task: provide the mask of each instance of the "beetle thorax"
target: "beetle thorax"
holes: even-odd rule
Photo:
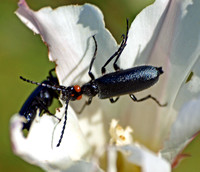
[[[83,94],[89,97],[93,97],[97,95],[99,92],[98,87],[94,81],[91,81],[85,84],[81,87],[82,91]]]

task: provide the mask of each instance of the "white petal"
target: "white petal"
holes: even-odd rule
[[[45,114],[41,117],[36,117],[32,124],[27,138],[24,137],[22,131],[22,120],[19,114],[14,115],[11,121],[11,139],[14,152],[28,162],[33,164],[38,165],[48,171],[52,170],[52,171],[60,169],[61,170],[65,169],[72,165],[76,160],[87,160],[90,153],[90,147],[87,142],[80,129],[77,118],[71,108],[69,108],[68,113],[67,126],[66,124],[65,134],[61,143],[60,147],[56,147],[56,143],[57,144],[60,137],[63,125],[62,120],[58,125],[58,120],[52,117]],[[62,116],[64,112],[65,108],[61,108],[59,113],[57,110],[56,116]]]
[[[147,7],[140,12],[137,16],[132,23],[129,31],[129,35],[127,43],[127,45],[121,56],[121,65],[125,68],[131,67],[137,64],[146,64],[148,63],[147,59],[150,57],[152,49],[154,49],[154,43],[156,38],[158,34],[160,34],[159,30],[157,28],[159,25],[162,29],[162,20],[163,20],[162,16],[163,16],[169,2],[168,0],[156,0],[154,4]],[[155,63],[151,63],[154,64],[155,66]]]
[[[74,163],[75,164],[66,170],[64,171],[69,172],[102,172],[104,171],[97,166],[99,165],[94,164],[90,162],[91,163],[82,161],[76,161],[78,162]]]
[[[192,69],[194,65],[198,61],[199,57],[200,45],[200,25],[199,21],[200,17],[199,18],[200,13],[199,9],[200,7],[200,3],[196,1],[186,0],[181,1],[177,0],[177,2],[172,2],[171,8],[177,7],[177,11],[176,11],[173,23],[177,23],[173,27],[174,32],[171,37],[172,41],[171,41],[169,57],[168,65],[170,70],[170,74],[168,77],[169,83],[168,81],[166,98],[168,99],[169,104],[171,108],[168,114],[168,119],[169,124],[175,120],[177,114],[183,104],[186,99],[187,101],[188,94],[184,94],[180,100],[178,95],[181,90],[182,85],[184,85],[186,80]]]
[[[180,16],[176,19],[178,24],[175,28],[174,37],[172,43],[172,49],[169,60],[171,69],[171,74],[169,77],[169,83],[167,89],[169,90],[167,96],[170,101],[171,109],[168,114],[172,121],[175,120],[174,124],[172,126],[170,135],[168,141],[166,141],[163,152],[163,156],[172,162],[178,153],[188,144],[190,140],[200,129],[199,125],[200,119],[199,109],[198,105],[200,93],[199,84],[200,86],[199,76],[200,78],[200,72],[199,68],[200,62],[199,54],[200,48],[200,25],[199,21],[200,17],[200,13],[199,9],[200,7],[200,3],[196,1],[190,1],[187,0],[183,1],[177,1],[180,11]],[[190,73],[192,77],[189,79]],[[177,120],[175,118],[178,113]],[[195,98],[199,98],[196,101]]]
[[[162,153],[166,158],[172,162],[178,153],[188,144],[196,133],[200,131],[200,125],[199,127],[200,119],[199,107],[200,97],[199,99],[200,93],[200,71],[199,69],[200,61],[198,58],[195,62],[195,64],[191,67],[190,72],[191,70],[191,75],[185,77],[183,82],[177,94],[175,103],[174,104],[174,109],[178,111],[180,111],[177,117],[177,118],[172,126],[169,138],[170,139],[165,142],[163,153]]]
[[[200,6],[199,2],[190,0],[158,0],[153,5],[146,8],[136,17],[131,26],[127,46],[122,54],[121,58],[124,63],[123,67],[130,66],[134,64],[152,64],[156,66],[163,66],[164,73],[160,78],[158,84],[137,97],[142,97],[148,94],[155,96],[162,103],[168,102],[168,108],[156,108],[156,105],[147,101],[136,105],[132,103],[123,106],[130,107],[126,117],[124,117],[126,125],[129,124],[134,129],[135,137],[140,141],[152,149],[157,150],[162,146],[162,142],[166,139],[172,123],[177,116],[177,112],[174,106],[176,102],[176,97],[183,82],[190,72],[191,68],[198,59],[200,50],[200,24],[199,20]],[[130,55],[133,62],[126,60]],[[151,110],[148,105],[151,105]]]
[[[49,58],[57,64],[56,71],[61,84],[68,86],[70,84],[81,80],[84,81],[83,77],[86,73],[86,81],[90,81],[87,74],[90,62],[94,53],[94,42],[91,36],[96,35],[98,46],[98,54],[95,62],[93,67],[98,71],[94,71],[95,74],[100,73],[100,69],[104,64],[106,59],[111,56],[116,49],[117,45],[111,34],[106,30],[104,25],[103,16],[101,12],[98,8],[93,5],[86,4],[82,6],[74,5],[60,7],[54,10],[49,7],[48,8],[44,8],[36,12],[31,10],[29,8],[24,0],[19,1],[19,9],[15,12],[21,20],[31,29],[36,33],[41,35],[44,42],[48,45],[49,51]]]
[[[190,142],[192,138],[197,132],[198,131],[200,131],[200,124],[199,126],[200,120],[200,97],[197,99],[195,99],[190,101],[184,105],[179,113],[177,118],[172,127],[169,139],[166,143],[165,142],[164,149],[162,152],[162,156],[163,156],[170,161],[173,162],[174,159],[179,152]]]
[[[130,145],[126,146],[116,147],[116,149],[113,149],[113,147],[111,147],[107,150],[110,152],[110,156],[108,157],[108,161],[112,161],[117,159],[115,151],[116,152],[117,150],[121,152],[129,162],[140,167],[143,172],[170,172],[171,170],[171,166],[168,162],[147,149],[143,148],[133,145]],[[112,171],[116,171],[114,165],[116,162],[114,163],[109,163],[110,167],[110,172]],[[119,159],[118,161],[119,165],[120,165]]]

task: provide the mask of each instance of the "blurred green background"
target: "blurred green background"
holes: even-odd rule
[[[1,78],[0,91],[0,105],[1,109],[0,122],[1,127],[0,132],[1,139],[0,146],[0,171],[16,171],[14,172],[23,171],[42,171],[40,168],[30,165],[12,153],[9,137],[9,120],[14,113],[18,112],[27,97],[35,87],[30,84],[24,84],[19,78],[20,75],[38,81],[42,81],[47,76],[47,72],[55,66],[47,60],[47,47],[42,42],[39,35],[35,35],[18,19],[14,13],[17,8],[17,0],[1,0],[0,5],[0,39],[2,40],[0,43],[0,74]],[[37,10],[43,7],[50,6],[54,8],[62,5],[91,3],[97,5],[103,12],[105,19],[106,26],[118,41],[119,43],[121,35],[125,30],[125,19],[128,18],[132,20],[144,7],[153,2],[153,0],[103,0],[97,1],[87,0],[89,1],[81,0],[33,0],[27,0],[27,2],[32,9]],[[200,171],[200,163],[198,163],[200,159],[200,139],[199,137],[187,148],[186,152],[192,152],[192,157],[185,159],[179,168],[176,169],[175,172],[184,172],[188,171],[193,172]]]

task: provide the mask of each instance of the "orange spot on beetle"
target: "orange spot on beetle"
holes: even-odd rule
[[[77,100],[80,100],[82,97],[82,95],[81,95],[77,97]]]
[[[74,89],[78,94],[81,90],[81,87],[78,85],[74,85]]]

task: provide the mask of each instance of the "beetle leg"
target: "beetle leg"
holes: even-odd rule
[[[120,56],[126,45],[126,44],[128,37],[129,26],[128,23],[128,18],[127,21],[127,28],[126,35],[122,34],[124,35],[122,35],[123,39],[120,45],[120,46],[116,52],[108,59],[101,69],[102,74],[105,74],[106,73],[106,69],[105,68],[110,62],[114,57],[116,57],[115,62],[114,60],[113,66],[115,70],[116,71],[120,70],[119,66],[116,64]]]
[[[90,63],[88,74],[90,76],[91,80],[94,80],[95,78],[92,72],[91,73],[92,66],[96,57],[97,51],[97,42],[95,38],[95,35],[93,35],[93,37],[95,45],[95,49],[93,57]]]
[[[37,100],[40,105],[42,108],[43,110],[44,108],[44,112],[48,113],[50,116],[55,117],[58,121],[59,119],[59,122],[62,120],[50,112],[46,106],[45,106],[43,101],[38,97],[37,96]],[[40,111],[39,116],[41,116],[42,111]]]
[[[167,103],[163,104],[162,104],[154,97],[150,95],[147,95],[147,96],[140,99],[138,99],[132,94],[129,95],[132,100],[138,102],[144,101],[148,99],[151,99],[155,101],[158,105],[162,107],[167,106]]]
[[[53,114],[47,109],[45,109],[45,112],[49,114],[50,116],[54,117],[60,122],[62,120]]]
[[[128,19],[126,20],[127,22],[127,28],[126,35],[122,35],[123,39],[123,40],[120,47],[118,51],[120,52],[118,53],[116,58],[113,64],[113,66],[115,70],[115,71],[119,71],[120,69],[120,68],[117,64],[117,62],[126,45],[128,37],[129,27],[128,23]]]
[[[53,76],[52,72],[55,71],[55,68],[54,68],[49,71],[49,75],[52,79],[53,77]]]
[[[118,97],[115,99],[111,98],[109,99],[111,103],[113,103],[118,102],[116,101],[120,98]]]
[[[77,111],[76,113],[81,114],[87,105],[90,105],[92,101],[92,97],[91,97],[87,100],[89,101],[86,101],[80,110],[81,111]]]

